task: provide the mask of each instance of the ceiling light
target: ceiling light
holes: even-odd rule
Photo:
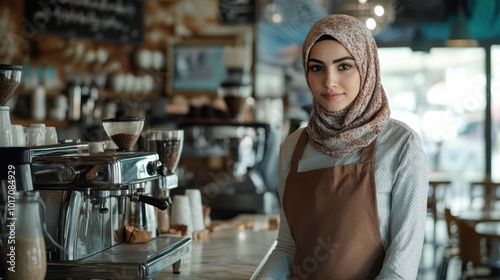
[[[365,23],[367,27],[369,30],[373,30],[376,29],[377,25],[377,22],[372,18],[368,18]]]
[[[396,4],[397,0],[378,0],[374,1],[360,0],[356,1],[350,0],[329,0],[334,2],[332,13],[341,14],[345,14],[353,16],[357,18],[366,24],[367,28],[369,28],[373,34],[376,34],[394,22],[397,11],[396,10]]]
[[[384,15],[385,11],[383,6],[377,5],[376,7],[375,5],[374,11],[375,15],[379,16],[379,17]]]
[[[272,21],[275,23],[281,23],[282,19],[282,18],[281,14],[273,14],[272,17]]]
[[[283,16],[281,12],[281,7],[273,0],[269,0],[267,4],[265,5],[264,10],[264,19],[268,21],[277,24],[281,23],[283,20]]]

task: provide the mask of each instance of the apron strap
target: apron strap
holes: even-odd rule
[[[375,162],[376,146],[376,137],[367,147],[363,148],[361,162],[363,164],[372,164]]]
[[[290,166],[291,164],[289,173],[297,173],[298,169],[298,163],[303,151],[303,149],[305,145],[308,138],[308,136],[305,129],[304,129],[301,134],[295,147],[294,152],[292,156]]]

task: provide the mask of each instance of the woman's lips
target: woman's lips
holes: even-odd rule
[[[340,93],[328,93],[324,94],[321,94],[321,96],[327,100],[335,100],[341,97],[343,95]]]

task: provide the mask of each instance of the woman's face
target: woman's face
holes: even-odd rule
[[[325,109],[333,112],[342,110],[348,106],[356,97],[360,91],[361,79],[359,71],[354,59],[345,47],[335,40],[323,40],[315,43],[311,49],[307,65],[308,70],[307,79],[313,94],[316,99]]]

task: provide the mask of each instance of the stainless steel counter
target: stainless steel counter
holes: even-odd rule
[[[235,226],[216,231],[201,239],[192,241],[192,251],[184,257],[180,270],[181,274],[173,274],[171,267],[167,269],[156,276],[154,280],[185,279],[202,279],[237,280],[250,279],[254,272],[266,255],[273,244],[277,236],[277,230],[271,230],[263,229],[262,224],[263,220],[261,216],[256,218],[252,229],[239,229]],[[252,219],[248,215],[247,218]]]

